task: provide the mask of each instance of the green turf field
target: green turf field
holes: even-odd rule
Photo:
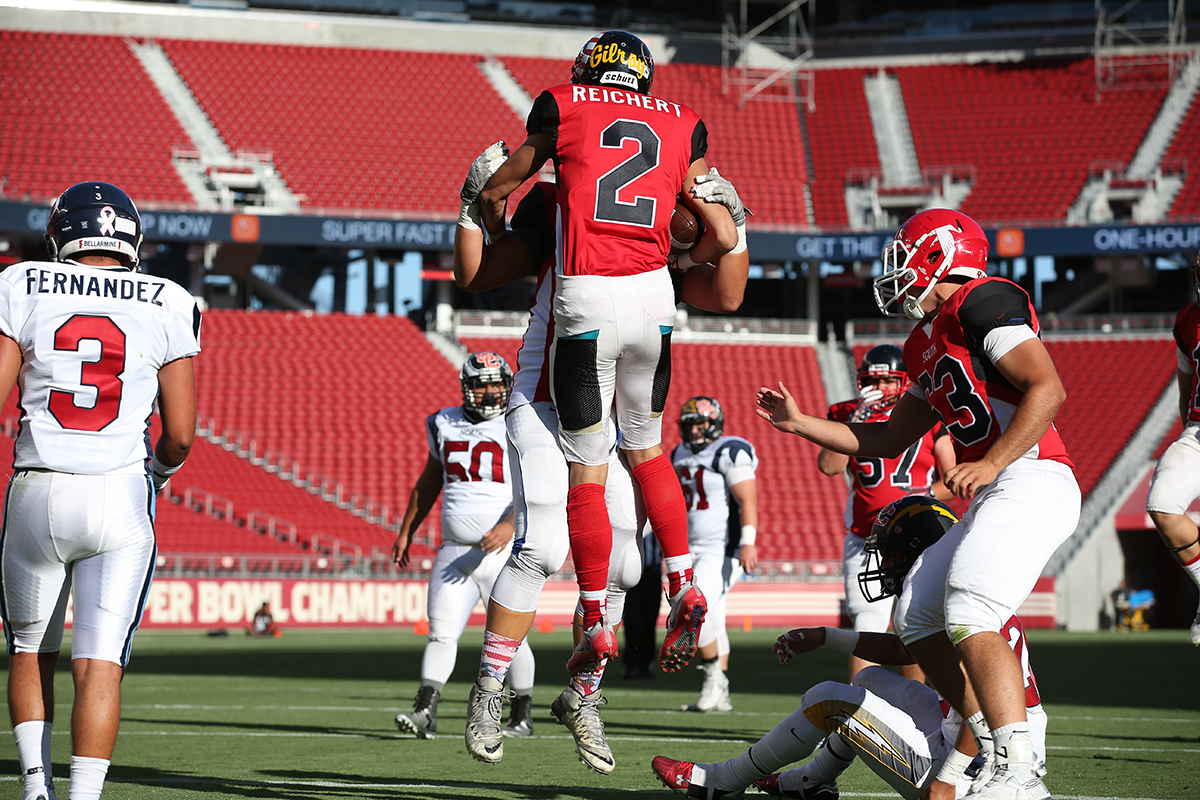
[[[801,691],[820,680],[845,678],[845,656],[823,651],[782,668],[768,650],[777,631],[732,632],[734,657],[730,675],[735,711],[717,716],[680,713],[679,705],[695,701],[701,677],[695,669],[649,681],[622,681],[619,660],[607,683],[604,716],[618,768],[608,777],[593,774],[577,761],[569,734],[549,719],[549,703],[565,683],[566,633],[533,634],[540,683],[535,693],[535,739],[506,740],[504,762],[495,766],[480,765],[466,754],[462,739],[467,691],[476,667],[482,632],[469,631],[461,642],[459,663],[440,705],[438,738],[428,742],[400,736],[391,721],[396,712],[409,709],[417,685],[424,638],[405,630],[310,632],[289,629],[280,639],[210,638],[198,633],[139,633],[124,686],[123,723],[105,798],[192,800],[219,798],[515,798],[671,797],[650,772],[649,761],[657,753],[700,762],[732,757],[796,707]],[[1048,784],[1057,798],[1143,798],[1181,800],[1200,799],[1200,650],[1186,644],[1186,631],[1085,635],[1035,631],[1030,634],[1032,657],[1050,719]],[[70,676],[60,668],[54,752],[60,798],[66,799]],[[888,787],[858,763],[840,781],[843,797],[888,797]],[[0,752],[0,797],[20,797],[15,751],[9,737]]]

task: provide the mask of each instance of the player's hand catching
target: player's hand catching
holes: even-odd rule
[[[824,645],[825,631],[823,627],[813,628],[793,629],[778,637],[772,649],[777,656],[781,665],[786,665],[790,663],[794,656],[815,651]]]
[[[489,530],[482,539],[480,545],[485,553],[491,553],[501,549],[507,545],[512,539],[514,532],[514,526],[507,518]]]
[[[757,572],[758,564],[758,557],[756,545],[746,544],[742,544],[740,548],[739,558],[739,562],[743,569],[747,574],[752,576]]]
[[[863,422],[870,416],[874,409],[876,403],[882,400],[884,395],[883,390],[876,386],[868,385],[861,388],[858,403],[850,421],[853,422]]]
[[[778,430],[788,433],[797,433],[804,416],[800,411],[793,397],[782,382],[778,382],[778,391],[764,387],[760,388],[756,395],[757,415],[769,422]]]
[[[974,497],[997,478],[998,470],[990,462],[985,459],[980,461],[960,463],[949,469],[944,477],[944,484],[954,496],[969,499]]]
[[[392,553],[392,560],[397,569],[402,570],[409,564],[409,549],[411,545],[411,536],[402,532],[397,538],[393,546]]]
[[[463,203],[472,203],[476,201],[488,181],[508,158],[509,150],[505,142],[501,140],[491,145],[475,158],[470,167],[460,194]]]
[[[728,209],[736,226],[744,226],[746,221],[746,210],[735,188],[730,181],[720,175],[716,168],[710,168],[708,175],[699,175],[694,180],[695,185],[690,189],[691,194],[696,198],[709,203],[720,203]]]

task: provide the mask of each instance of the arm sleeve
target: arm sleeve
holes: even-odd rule
[[[526,121],[526,132],[530,134],[546,132],[553,134],[556,143],[558,130],[561,119],[556,99],[550,91],[546,90],[537,97]]]
[[[715,470],[724,476],[727,487],[731,487],[736,484],[754,478],[758,460],[753,447],[748,441],[738,438],[731,438],[723,443],[713,462]]]
[[[437,412],[426,417],[426,428],[427,438],[430,454],[434,459],[441,463],[442,460],[437,440],[437,429],[436,422]]]
[[[1195,369],[1190,357],[1181,349],[1177,349],[1177,367],[1180,372],[1191,375],[1195,374]]]
[[[18,333],[23,325],[23,321],[20,317],[20,312],[17,302],[18,294],[13,279],[0,279],[0,333],[18,342]]]
[[[698,160],[706,156],[708,144],[707,141],[707,130],[705,124],[701,119],[697,119],[697,122],[693,130],[691,144],[691,158],[689,163],[693,163]]]
[[[170,291],[172,295],[167,308],[166,330],[167,338],[167,348],[164,358],[164,364],[183,358],[195,356],[200,352],[200,333],[202,317],[194,299],[179,286],[168,284],[163,293]]]
[[[983,341],[982,351],[986,358],[994,364],[1001,358],[1018,345],[1028,340],[1038,338],[1031,328],[1024,326],[996,327],[986,335]]]
[[[916,381],[912,381],[906,393],[915,397],[925,402],[928,402],[925,392]]]
[[[966,343],[971,350],[982,355],[987,355],[994,364],[997,359],[990,356],[988,343],[989,335],[998,329],[1023,327],[1029,329],[1029,335],[1011,332],[991,338],[994,349],[1002,355],[1017,344],[1036,335],[1033,330],[1034,316],[1028,296],[1019,286],[1005,280],[989,280],[972,290],[960,307],[958,314]]]

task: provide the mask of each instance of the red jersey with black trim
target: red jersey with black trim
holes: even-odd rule
[[[537,182],[521,201],[511,220],[512,233],[525,244],[532,262],[539,265],[536,290],[530,312],[530,319],[517,356],[517,366],[509,402],[509,409],[534,402],[550,402],[549,377],[549,348],[554,339],[554,321],[552,306],[556,277],[552,268],[555,262],[555,222],[557,214],[557,188],[553,183]]]
[[[852,477],[852,491],[847,516],[847,528],[853,534],[864,538],[869,535],[880,510],[888,504],[905,496],[914,490],[931,486],[936,478],[936,465],[933,453],[935,435],[931,430],[896,458],[872,458],[851,456],[847,468]],[[857,401],[845,401],[829,406],[828,419],[839,422],[849,422],[857,407]],[[864,422],[883,422],[890,416],[891,408],[870,414]]]
[[[1008,426],[1023,393],[1009,382],[984,353],[984,341],[988,334],[1000,327],[1026,325],[1038,336],[1041,328],[1028,295],[1020,286],[1003,278],[985,277],[968,282],[950,298],[935,315],[914,328],[904,346],[904,357],[913,385],[909,390],[922,395],[938,414],[954,442],[957,461],[963,463],[980,460]],[[1054,423],[1024,457],[1058,461],[1074,468]]]
[[[566,84],[547,89],[537,98],[526,123],[528,133],[551,132],[555,141],[554,161],[558,175],[557,272],[563,275],[631,275],[665,267],[670,248],[669,229],[671,215],[692,163],[706,155],[708,133],[700,117],[686,106],[632,91],[603,87]]]
[[[1191,363],[1193,377],[1200,372],[1200,305],[1194,302],[1179,311],[1176,317],[1173,334],[1179,350],[1185,359]],[[1189,401],[1188,422],[1200,421],[1200,381],[1193,380],[1192,394]]]

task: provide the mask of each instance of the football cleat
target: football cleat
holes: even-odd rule
[[[721,790],[714,787],[703,785],[701,776],[708,765],[698,765],[701,769],[697,771],[697,765],[691,762],[680,761],[657,755],[652,761],[652,771],[666,787],[679,794],[694,798],[701,798],[705,800],[722,800],[726,798],[741,798],[745,796],[745,790]]]
[[[1196,616],[1190,628],[1188,641],[1193,645],[1200,646],[1200,610],[1198,608]]]
[[[422,739],[435,739],[437,728],[437,709],[440,693],[434,687],[424,685],[419,688],[414,704],[413,712],[396,714],[395,721],[397,727],[402,731],[413,733]]]
[[[700,590],[690,581],[684,583],[676,594],[670,598],[671,610],[667,620],[667,632],[660,650],[659,659],[662,670],[669,673],[677,671],[688,665],[696,650],[700,630],[707,612],[706,600]]]
[[[991,778],[985,786],[969,795],[974,800],[1050,800],[1051,795],[1044,783],[1028,765],[1001,764],[997,766]]]
[[[575,675],[584,672],[595,672],[601,669],[608,660],[618,656],[618,643],[612,627],[603,619],[584,632],[567,663],[567,669],[570,674]]]
[[[508,724],[501,731],[501,735],[505,737],[527,737],[533,735],[533,727],[531,711],[532,705],[532,695],[520,695],[514,697],[511,704],[510,717]]]
[[[693,712],[728,712],[732,710],[728,678],[720,667],[719,660],[700,664],[697,668],[705,673],[705,678],[703,683],[699,700],[693,704],[681,706],[681,710]]]
[[[501,682],[489,676],[480,676],[471,688],[468,701],[467,720],[464,737],[468,752],[477,760],[491,764],[499,763],[503,756],[503,741],[500,723],[501,719],[504,688]]]
[[[765,778],[755,782],[755,786],[764,793],[773,797],[789,798],[793,800],[838,800],[840,795],[836,784],[815,784],[806,788],[800,787],[792,789],[785,789],[780,786],[780,780],[782,773],[775,773]]]
[[[603,722],[599,714],[599,706],[608,702],[597,691],[583,698],[575,689],[568,687],[551,703],[551,714],[558,723],[568,728],[576,742],[576,751],[582,763],[597,773],[605,775],[610,774],[615,767],[615,761],[606,739]]]

